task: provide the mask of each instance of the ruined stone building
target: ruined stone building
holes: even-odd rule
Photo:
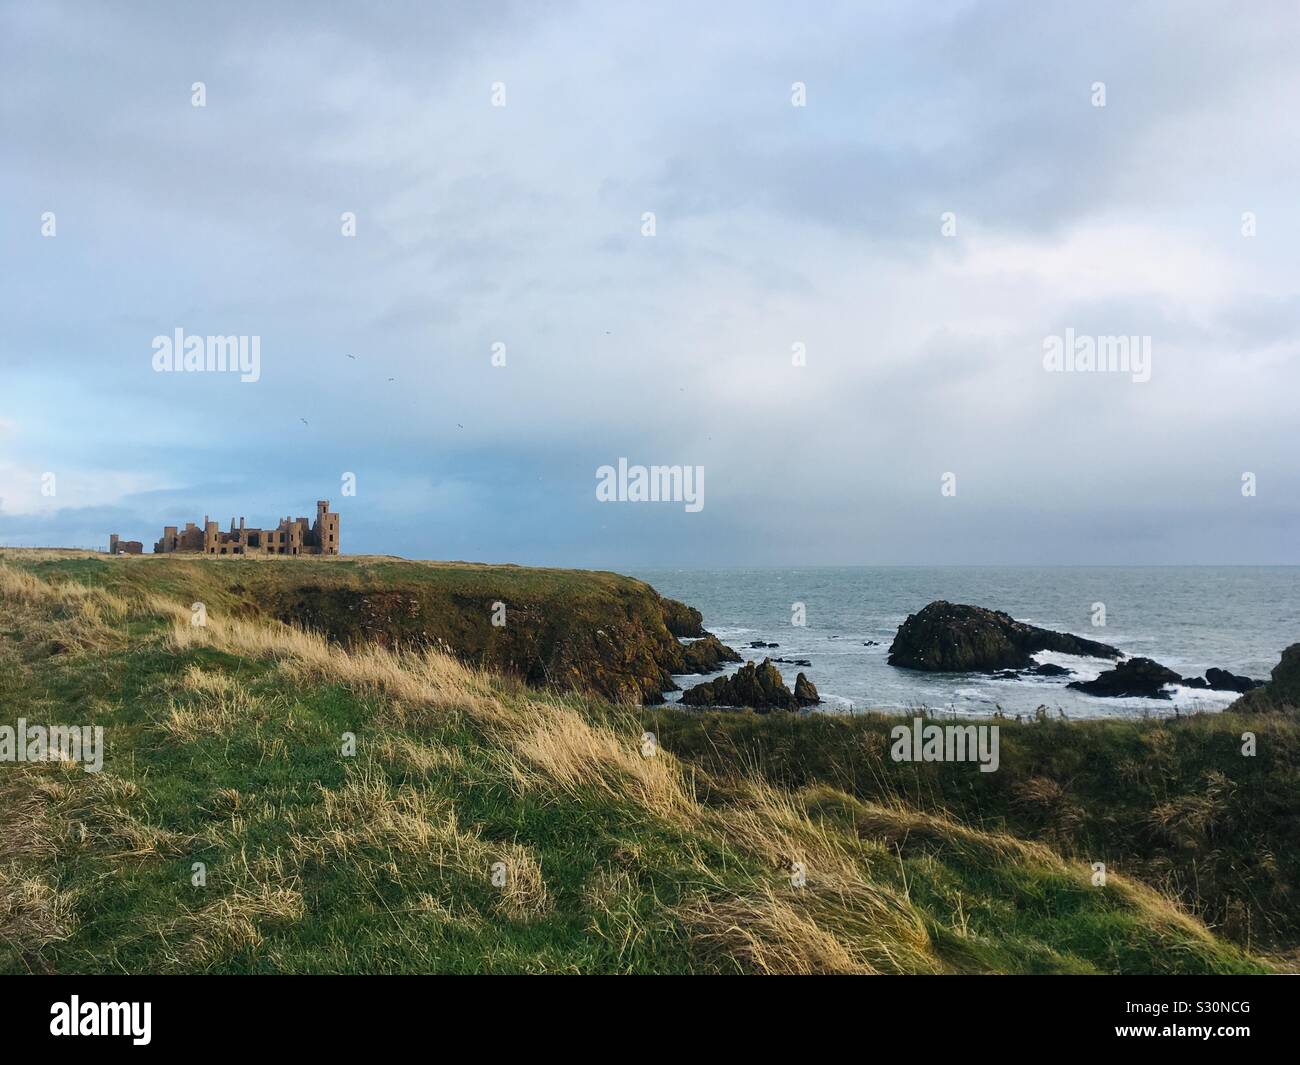
[[[244,517],[239,519],[238,528],[233,517],[229,532],[221,531],[217,522],[211,521],[206,517],[201,528],[190,522],[181,531],[175,526],[165,527],[162,538],[154,544],[154,553],[198,553],[210,555],[336,555],[340,553],[339,514],[329,511],[329,500],[317,501],[316,521],[309,525],[306,517],[282,518],[274,530],[246,527]],[[110,553],[139,553],[138,542],[121,542],[115,534],[110,537]]]

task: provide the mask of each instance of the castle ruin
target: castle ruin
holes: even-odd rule
[[[239,518],[238,527],[232,517],[229,532],[221,531],[217,522],[205,518],[202,528],[191,522],[181,529],[176,526],[165,526],[162,538],[154,544],[154,553],[191,553],[217,556],[336,555],[340,554],[339,515],[329,510],[329,500],[319,500],[317,504],[316,521],[309,525],[306,517],[282,518],[274,530],[246,527],[244,517]],[[121,541],[116,533],[110,537],[110,554],[140,553],[141,545],[135,541]]]

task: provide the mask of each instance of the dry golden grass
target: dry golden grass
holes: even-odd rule
[[[206,625],[193,625],[189,610],[173,606],[169,612],[173,620],[168,643],[177,651],[206,645],[239,656],[276,659],[287,674],[298,680],[323,680],[344,684],[359,692],[384,695],[388,699],[389,723],[396,728],[417,723],[421,713],[466,711],[489,718],[498,708],[491,696],[490,678],[441,652],[392,650],[377,645],[349,651],[328,642],[324,637],[274,621],[227,618],[209,613]]]
[[[49,763],[8,772],[0,796],[0,860],[18,859],[41,864],[79,848],[93,848],[119,860],[164,857],[183,853],[191,839],[143,819],[138,812],[139,787],[108,772],[86,774],[79,765]]]
[[[179,702],[172,697],[166,716],[158,726],[167,734],[179,742],[188,743],[207,735],[218,736],[226,735],[242,724],[264,720],[276,709],[268,701],[253,694],[236,678],[221,672],[203,670],[196,666],[192,666],[180,677],[177,688],[188,695],[185,702]]]
[[[676,910],[702,947],[736,963],[742,971],[772,975],[938,973],[944,969],[933,953],[926,930],[910,906],[861,882],[835,889],[810,883],[804,888],[772,885],[750,893],[719,894],[691,899]]]
[[[77,923],[75,899],[70,893],[60,891],[44,878],[21,874],[14,865],[0,867],[0,939],[21,955],[31,955],[47,944],[68,938],[75,930]]]
[[[46,581],[26,571],[0,562],[0,600],[39,606],[57,605],[78,607],[84,603],[93,603],[99,613],[107,612],[119,620],[125,618],[129,606],[124,599],[103,589],[91,587],[68,581]]]
[[[429,791],[408,785],[394,791],[380,775],[357,771],[341,789],[322,789],[322,811],[289,837],[287,859],[291,869],[300,873],[346,859],[356,867],[369,867],[374,874],[395,877],[398,867],[395,856],[417,855],[425,867],[435,867],[495,888],[494,907],[501,916],[524,921],[547,912],[551,904],[538,861],[527,848],[514,842],[498,843],[485,840],[475,831],[460,827],[451,803]],[[505,883],[493,884],[494,866],[499,865]]]
[[[46,640],[65,653],[91,653],[123,646],[126,640],[126,624],[131,607],[126,599],[100,588],[94,588],[67,581],[45,581],[25,571],[0,562],[0,599],[9,614],[21,620],[28,640]]]
[[[325,680],[343,684],[359,692],[382,695],[387,699],[383,724],[393,728],[409,727],[429,718],[463,713],[512,752],[509,769],[520,787],[557,786],[570,792],[594,790],[640,803],[666,816],[691,804],[678,767],[669,756],[642,757],[638,732],[621,733],[590,723],[567,702],[537,694],[527,701],[523,713],[512,709],[494,692],[492,677],[436,650],[407,651],[371,646],[354,650],[337,647],[318,635],[275,622],[209,617],[205,626],[192,626],[188,612],[171,627],[170,642],[177,650],[208,645],[233,654],[276,659],[288,674],[299,680]]]
[[[456,772],[464,766],[464,757],[457,749],[425,741],[419,741],[406,734],[398,733],[383,733],[374,739],[372,750],[379,761],[413,774],[423,776],[445,771]]]
[[[676,759],[661,751],[650,757],[642,756],[640,730],[630,726],[621,732],[588,722],[572,707],[557,700],[534,698],[527,703],[527,711],[499,730],[509,742],[512,760],[509,770],[523,788],[557,788],[571,795],[598,794],[631,801],[659,816],[670,819],[694,819],[701,809],[688,788]]]
[[[178,945],[167,952],[170,965],[179,971],[205,968],[226,960],[242,951],[260,947],[264,940],[263,926],[301,921],[306,913],[302,893],[294,888],[256,885],[251,888],[240,886],[228,894],[173,922],[160,931],[166,941]]]

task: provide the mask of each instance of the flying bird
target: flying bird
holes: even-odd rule
[[[356,356],[351,354],[347,354],[347,358],[355,360]]]
[[[300,421],[305,425],[309,424],[305,418],[300,417]]]

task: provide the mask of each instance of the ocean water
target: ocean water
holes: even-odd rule
[[[810,668],[777,664],[790,687],[801,669],[817,686],[827,713],[871,708],[903,712],[920,707],[969,715],[1033,713],[1040,705],[1074,718],[1221,710],[1237,695],[1178,687],[1171,700],[1095,698],[1065,688],[1068,681],[1094,677],[1113,663],[1048,654],[1038,657],[1076,669],[1076,677],[1001,680],[974,674],[926,674],[887,665],[888,647],[904,618],[937,598],[1002,610],[1021,621],[1106,642],[1129,655],[1150,657],[1185,676],[1202,676],[1210,666],[1265,680],[1284,647],[1300,640],[1300,567],[832,567],[799,569],[657,570],[635,572],[662,593],[701,610],[706,628],[748,659],[795,658],[810,660]],[[805,604],[806,626],[792,624],[795,603]],[[1093,626],[1094,603],[1105,604],[1105,626]],[[677,680],[685,688],[708,678],[688,676]],[[776,649],[751,649],[749,642],[779,643]]]

